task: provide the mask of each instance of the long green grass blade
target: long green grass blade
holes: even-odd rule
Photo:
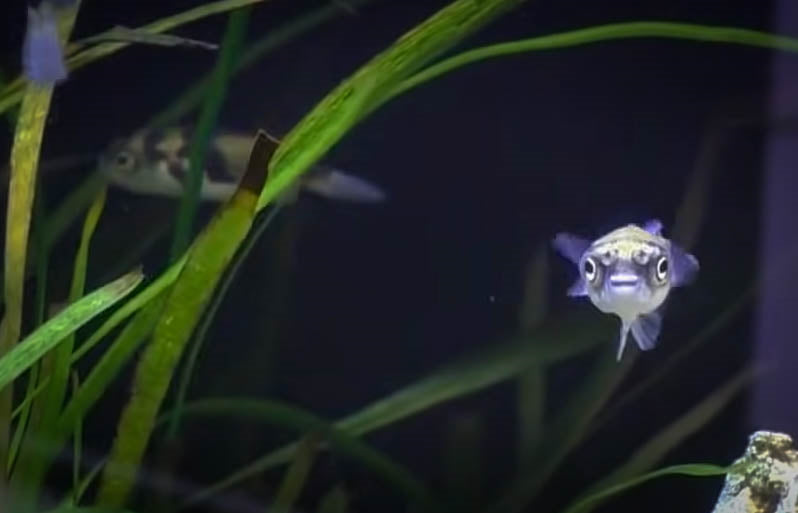
[[[489,344],[490,349],[477,352],[350,415],[336,423],[336,427],[354,436],[359,436],[392,424],[447,401],[462,397],[503,381],[514,378],[534,364],[549,365],[569,358],[614,339],[616,328],[611,320],[590,310],[582,314],[572,314],[564,318],[547,320],[528,338],[520,337],[498,345]],[[264,471],[289,462],[296,448],[296,444],[290,444],[259,458],[225,478],[211,485],[205,490],[187,498],[180,508],[187,507],[208,496]]]
[[[6,223],[4,274],[4,299],[5,311],[0,327],[0,358],[8,356],[19,340],[21,331],[25,275],[31,218],[36,188],[36,177],[47,115],[49,111],[54,85],[42,86],[32,84],[19,90],[21,105],[11,153],[11,168]],[[13,388],[9,386],[0,393],[0,469],[4,472],[8,465],[9,437],[13,395]],[[57,12],[57,20],[60,44],[64,45],[69,38],[80,6],[80,0]]]
[[[286,135],[270,165],[269,179],[261,194],[257,209],[261,210],[278,196],[310,166],[320,158],[352,127],[362,118],[364,113],[372,111],[375,105],[382,103],[386,93],[396,87],[399,82],[418,70],[433,59],[462,41],[507,11],[520,4],[524,0],[457,0],[441,10],[413,29],[406,33],[387,49],[373,58],[331,92]]]
[[[98,505],[115,507],[123,505],[132,488],[135,476],[135,468],[139,465],[149,441],[157,413],[171,381],[173,373],[187,343],[229,263],[250,229],[255,214],[256,190],[260,190],[265,177],[266,168],[275,148],[262,132],[256,138],[247,172],[237,191],[205,228],[190,249],[183,270],[169,292],[163,312],[155,328],[152,341],[144,351],[138,364],[134,380],[134,393],[122,413],[108,463],[105,468],[97,498]]]
[[[413,502],[423,506],[431,506],[433,499],[423,485],[415,478],[411,472],[348,432],[337,427],[312,413],[288,404],[277,401],[257,399],[223,398],[221,399],[206,399],[191,402],[185,405],[183,414],[190,416],[207,416],[224,418],[235,417],[251,419],[303,432],[321,433],[337,452],[355,459],[384,481],[403,493]],[[167,421],[172,412],[163,414],[159,422]],[[203,491],[203,498],[209,497]]]
[[[184,253],[189,244],[204,174],[206,154],[226,95],[233,68],[240,52],[246,33],[249,16],[249,6],[230,13],[222,44],[222,48],[211,76],[211,80],[197,126],[196,132],[192,138],[189,148],[189,170],[185,191],[181,198],[172,246],[170,252],[170,261],[174,262]]]
[[[38,469],[46,466],[48,462],[59,448],[58,444],[53,443],[55,423],[62,409],[69,381],[75,337],[74,331],[62,340],[54,349],[44,356],[39,367],[39,381],[48,383],[41,395],[33,404],[30,423],[24,442],[20,450],[20,462],[15,479],[36,474]],[[105,204],[105,191],[103,188],[95,199],[86,215],[74,264],[73,274],[68,303],[74,303],[84,295],[90,243]]]
[[[532,38],[491,45],[467,51],[446,59],[427,68],[404,81],[387,95],[386,101],[426,82],[466,65],[488,59],[534,51],[545,51],[606,41],[639,38],[660,38],[688,40],[702,42],[733,44],[758,47],[794,53],[798,53],[798,39],[750,29],[671,22],[653,21],[637,21],[603,25]]]
[[[651,480],[666,476],[679,475],[694,477],[712,477],[724,475],[728,472],[729,468],[708,464],[684,464],[666,467],[643,475],[636,476],[595,493],[581,500],[567,509],[564,513],[581,513],[585,511],[589,511],[593,506],[597,505],[610,497]]]
[[[0,360],[0,388],[5,387],[12,381],[67,337],[93,318],[125,297],[142,281],[143,276],[140,270],[135,270],[88,294],[76,302],[70,305],[21,341],[17,346]]]
[[[546,367],[533,364],[530,368],[519,376],[517,382],[518,432],[518,465],[522,471],[531,467],[534,456],[543,434],[546,388]],[[528,265],[524,298],[519,314],[520,333],[529,334],[545,318],[548,307],[547,302],[549,277],[548,260],[548,244],[544,244],[538,250]]]
[[[316,453],[321,440],[319,433],[310,433],[301,439],[293,461],[286,471],[271,508],[276,513],[289,513],[298,499],[304,486],[315,459]]]
[[[722,411],[734,397],[742,391],[744,387],[750,383],[755,374],[753,368],[749,365],[676,420],[664,428],[636,451],[630,459],[598,482],[585,494],[589,496],[578,500],[567,509],[568,513],[586,513],[599,504],[597,495],[602,496],[600,490],[614,489],[636,479],[642,474],[649,471],[663,459],[665,455],[703,427]]]
[[[42,427],[45,431],[51,426],[61,411],[69,379],[75,336],[73,332],[49,354],[45,358],[52,358],[52,363],[48,366],[51,370],[50,374],[41,376],[49,379],[50,383],[43,396],[43,416],[41,417]],[[103,188],[93,202],[86,216],[74,265],[74,269],[69,298],[71,304],[84,295],[90,243],[95,230],[105,205],[106,192]]]
[[[193,374],[201,350],[210,327],[218,310],[221,305],[241,266],[261,235],[280,211],[280,205],[275,205],[262,219],[255,221],[255,226],[250,232],[241,248],[235,255],[229,271],[225,274],[220,285],[198,327],[192,342],[188,357],[183,368],[175,400],[174,414],[167,431],[167,437],[171,439],[177,435],[181,418],[180,411],[186,399]]]
[[[253,4],[264,2],[269,0],[222,0],[211,2],[153,22],[134,29],[152,34],[159,34],[212,15],[220,14]],[[79,46],[67,46],[67,55],[66,64],[71,73],[90,63],[113,54],[131,44],[126,42],[108,42],[99,44],[73,53]],[[5,112],[21,101],[25,83],[22,78],[18,77],[0,92],[0,113]]]
[[[270,52],[289,42],[300,35],[341,14],[343,10],[332,1],[323,6],[308,12],[276,29],[261,39],[250,45],[236,62],[232,74],[237,74],[262,58]],[[209,73],[197,81],[166,108],[148,122],[145,126],[162,127],[174,123],[190,113],[201,103],[211,82],[211,77]],[[354,6],[362,6],[374,0],[347,0]]]

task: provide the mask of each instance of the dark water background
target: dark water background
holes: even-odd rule
[[[281,398],[335,419],[388,394],[468,352],[491,345],[516,329],[525,266],[536,250],[562,229],[594,237],[623,223],[662,218],[668,233],[713,116],[745,106],[757,113],[767,102],[769,52],[760,49],[669,40],[628,40],[496,59],[463,68],[392,101],[352,131],[325,160],[383,185],[391,201],[380,207],[338,205],[309,196],[285,214],[258,244],[221,309],[202,356],[192,395],[240,395]],[[234,79],[222,116],[222,126],[250,130],[260,127],[283,133],[344,77],[447,1],[379,1],[325,24],[277,51]],[[661,347],[639,359],[628,383],[649,375],[684,340],[711,320],[754,275],[759,232],[762,147],[760,133],[743,130],[722,149],[696,254],[702,265],[700,281],[680,294],[672,313],[680,322],[666,325]],[[82,69],[57,91],[45,142],[45,156],[101,151],[111,138],[134,131],[213,65],[214,54],[205,51],[136,46]],[[598,440],[572,456],[550,483],[536,511],[554,511],[658,430],[701,399],[749,357],[753,341],[751,310],[747,310],[662,384],[603,429]],[[611,22],[652,19],[769,29],[769,2],[696,0],[536,2],[528,2],[464,43],[463,48]],[[443,479],[442,451],[452,420],[480,412],[485,431],[483,476],[491,489],[511,478],[516,427],[514,385],[506,383],[422,413],[367,438],[432,484]],[[283,433],[241,428],[236,422],[201,421],[187,430],[182,476],[189,482],[208,483],[289,436]],[[93,288],[141,231],[173,214],[171,202],[112,192],[94,244],[88,287]],[[720,489],[720,481],[669,478],[629,491],[599,511],[710,511]],[[750,430],[745,394],[701,432],[669,454],[663,464],[704,461],[723,464],[740,455]],[[191,0],[154,3],[84,0],[74,37],[88,36],[117,23],[133,27],[197,4]],[[356,465],[327,457],[314,472],[309,499],[342,478],[353,491],[356,511],[399,511],[394,495]],[[129,371],[107,396],[86,425],[86,445],[99,453],[106,450],[128,391]],[[277,1],[255,7],[249,26],[250,41],[320,2]],[[22,3],[3,5],[4,21],[0,39],[6,69],[15,66],[26,17]],[[563,293],[574,277],[569,263],[552,257],[551,313],[565,313],[575,305]],[[553,408],[562,403],[584,374],[580,368],[561,369],[548,395]],[[218,41],[226,18],[217,16],[179,29],[177,34]],[[54,262],[53,279],[67,284],[77,230],[62,245],[65,263]],[[49,203],[64,197],[76,175],[55,177],[46,190]],[[147,265],[158,269],[169,245],[167,241],[146,257]],[[269,268],[279,258],[287,265],[281,288]]]

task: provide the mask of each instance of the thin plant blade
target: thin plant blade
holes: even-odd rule
[[[163,312],[154,330],[153,339],[144,351],[137,366],[132,397],[126,406],[118,423],[117,432],[98,492],[97,505],[119,507],[123,505],[133,486],[136,468],[140,463],[148,444],[158,411],[172,378],[176,366],[190,337],[209,302],[221,277],[249,230],[254,216],[257,193],[262,186],[268,163],[276,146],[261,131],[256,138],[247,171],[237,191],[221,209],[199,236],[188,252],[186,263],[180,275],[168,293]]]
[[[603,490],[616,489],[620,486],[625,488],[624,483],[637,481],[640,475],[647,472],[661,461],[667,453],[682,443],[685,439],[694,434],[708,423],[728,405],[752,379],[755,375],[753,367],[749,366],[741,371],[680,417],[663,429],[644,444],[624,463],[598,482],[586,493],[588,497],[578,500],[567,509],[567,513],[586,513],[599,504],[598,496],[605,496]]]
[[[666,476],[679,475],[694,477],[712,477],[724,475],[728,472],[729,468],[710,464],[681,464],[667,467],[641,475],[639,475],[603,489],[584,498],[566,509],[563,513],[582,513],[589,510],[612,496],[644,483],[651,480]]]
[[[125,297],[142,281],[143,276],[140,270],[135,270],[88,294],[63,310],[21,341],[12,351],[0,359],[0,388],[5,387],[12,381],[67,337],[93,318]]]

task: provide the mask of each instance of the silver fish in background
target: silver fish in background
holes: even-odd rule
[[[100,170],[108,176],[111,185],[137,194],[176,197],[183,196],[189,172],[189,149],[193,134],[193,126],[182,126],[163,129],[143,130],[126,139],[113,142],[99,159]],[[254,135],[231,132],[221,132],[213,138],[206,154],[200,198],[206,201],[224,201],[233,194],[246,169]],[[283,204],[296,200],[300,189],[332,200],[360,203],[377,203],[385,200],[386,194],[377,186],[367,181],[335,168],[318,164],[302,175],[299,186],[286,192],[280,199]]]
[[[588,296],[593,304],[603,312],[616,315],[621,319],[620,337],[617,359],[621,359],[630,330],[641,350],[646,351],[654,348],[661,330],[662,318],[661,308],[672,288],[687,285],[695,279],[699,268],[697,259],[661,235],[662,223],[652,219],[641,227],[633,224],[618,228],[592,242],[568,233],[558,233],[553,242],[555,249],[579,268],[580,277],[566,292],[573,297]]]

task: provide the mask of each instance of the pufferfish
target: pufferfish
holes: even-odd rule
[[[655,348],[662,324],[662,307],[672,288],[686,285],[694,281],[699,268],[698,259],[661,235],[662,223],[656,219],[645,223],[642,227],[632,224],[617,228],[592,242],[568,233],[558,233],[553,241],[555,249],[579,268],[580,277],[568,290],[567,295],[574,297],[587,296],[600,311],[619,316],[621,323],[617,360],[621,359],[630,330],[641,350],[646,351]]]
[[[159,129],[142,130],[125,139],[119,139],[111,143],[99,160],[99,168],[108,178],[111,185],[137,194],[180,197],[184,192],[189,174],[189,149],[195,127],[190,125]],[[220,131],[212,139],[206,154],[199,199],[207,201],[223,202],[233,194],[246,169],[252,147],[253,135],[229,131]],[[297,185],[284,192],[278,201],[284,204],[295,200],[301,190],[334,200],[361,203],[380,203],[387,197],[380,188],[367,181],[335,168],[318,164],[303,174]]]

